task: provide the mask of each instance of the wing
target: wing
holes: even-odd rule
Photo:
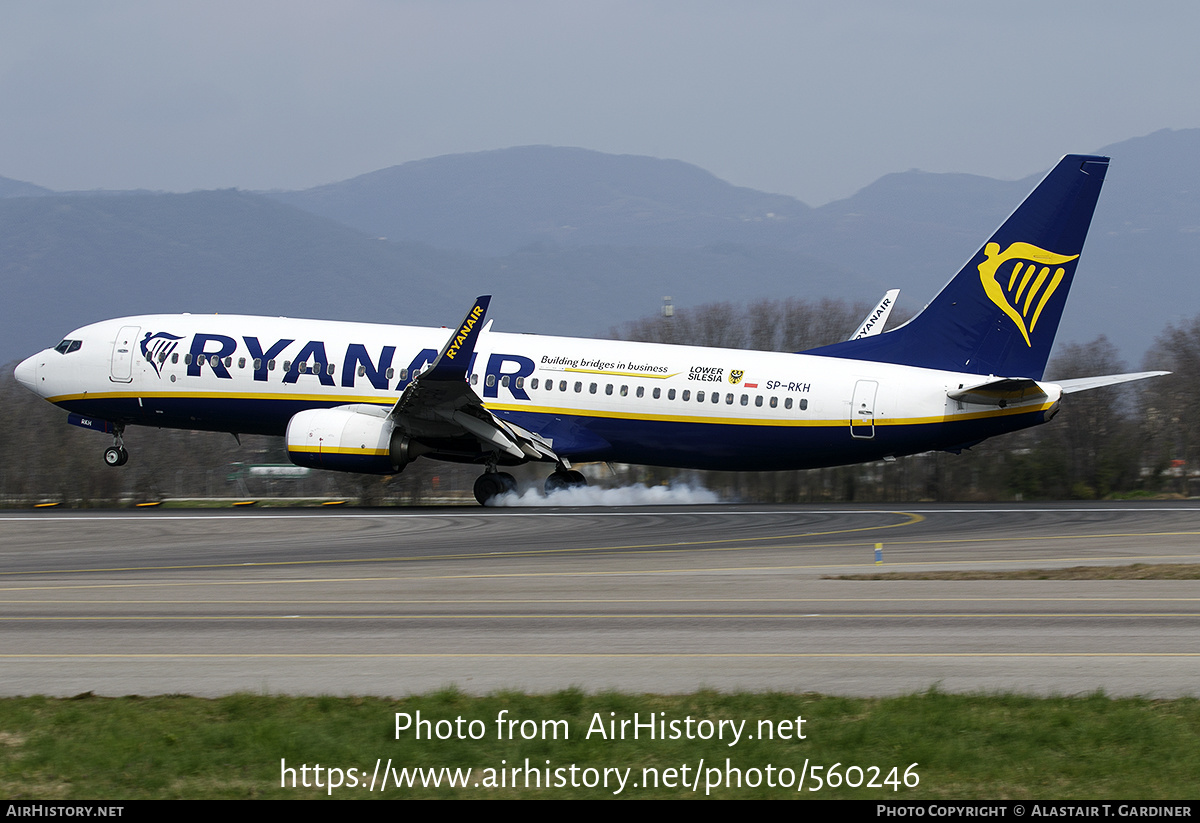
[[[550,442],[536,433],[500,419],[485,408],[482,400],[470,386],[468,376],[474,350],[484,326],[484,319],[491,296],[479,296],[431,366],[409,384],[388,415],[395,426],[417,440],[470,437],[478,441],[486,451],[497,450],[517,459],[561,461],[553,451]]]

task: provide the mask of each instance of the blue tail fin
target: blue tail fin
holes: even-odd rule
[[[925,309],[905,325],[883,334],[822,347],[806,353],[971,373],[1038,379],[1042,377],[1107,168],[1108,157],[1067,155],[1060,162]]]

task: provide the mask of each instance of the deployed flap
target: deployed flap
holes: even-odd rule
[[[887,291],[880,302],[866,317],[855,332],[847,339],[852,340],[876,335],[882,332],[900,291],[898,288]]]
[[[534,433],[500,419],[490,412],[468,382],[470,365],[479,336],[485,330],[484,319],[491,296],[480,296],[451,336],[431,366],[411,381],[388,415],[396,426],[415,438],[474,437],[487,451],[498,450],[518,459],[558,460],[547,440]]]
[[[985,382],[948,391],[947,395],[952,399],[968,403],[1005,407],[1010,403],[1036,399],[1047,396],[1037,381],[1026,378],[993,378]]]
[[[1170,374],[1166,371],[1149,371],[1144,372],[1090,377],[1056,381],[1061,388],[1064,394],[1088,390],[1121,383]]]

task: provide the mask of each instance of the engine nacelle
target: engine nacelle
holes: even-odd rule
[[[386,410],[374,406],[360,405],[336,408],[305,410],[292,417],[287,427],[286,442],[289,459],[295,464],[311,468],[373,474],[394,474],[399,472],[417,456],[414,445],[403,432],[396,430]]]

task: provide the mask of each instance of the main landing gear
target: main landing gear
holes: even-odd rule
[[[118,426],[114,431],[114,445],[106,449],[104,453],[104,460],[105,464],[111,467],[123,466],[128,462],[129,454],[123,443],[123,426]]]
[[[545,493],[549,495],[553,492],[574,488],[587,487],[587,480],[582,473],[576,470],[569,470],[560,468],[547,477],[544,486]]]
[[[473,492],[477,501],[481,505],[487,505],[488,500],[508,492],[515,492],[517,488],[517,481],[511,474],[491,470],[480,476],[475,482]]]

